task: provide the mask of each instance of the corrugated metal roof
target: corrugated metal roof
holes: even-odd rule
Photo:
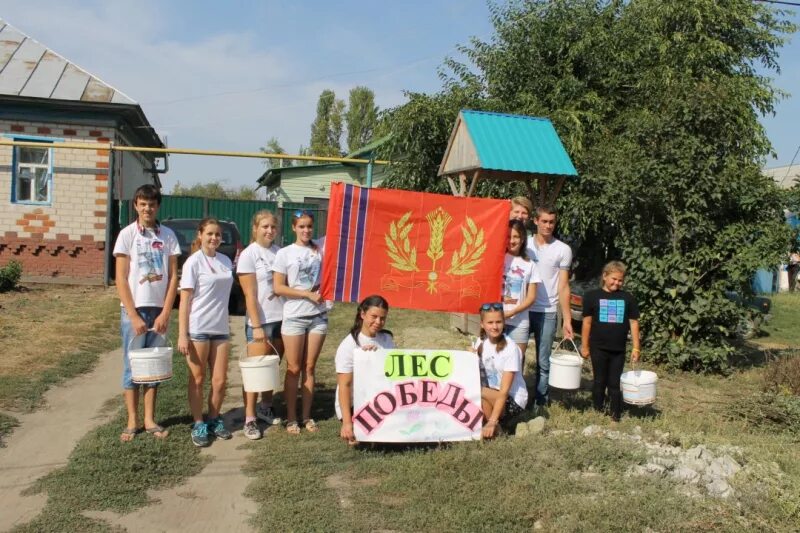
[[[487,169],[531,173],[576,176],[577,172],[550,120],[544,118],[467,110],[463,110],[461,114],[479,157],[481,168]]]
[[[69,61],[0,19],[0,94],[14,96],[33,97],[76,101],[137,104],[133,99]]]

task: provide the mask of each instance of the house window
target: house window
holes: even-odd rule
[[[42,147],[15,146],[13,156],[12,189],[12,202],[17,203],[50,204],[52,197],[53,149],[47,145],[53,141],[37,138],[33,139],[29,138],[15,137],[15,140],[38,142],[42,142]]]

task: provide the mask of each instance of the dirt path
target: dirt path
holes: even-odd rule
[[[82,436],[108,419],[112,413],[105,413],[103,407],[108,400],[119,394],[119,379],[122,363],[120,349],[102,356],[95,370],[47,393],[45,397],[47,407],[33,413],[19,416],[20,425],[8,440],[6,448],[0,449],[0,531],[5,531],[34,518],[44,508],[47,495],[24,496],[20,494],[38,478],[65,464],[70,453]],[[228,427],[237,429],[232,440],[215,442],[211,447],[201,451],[214,459],[201,473],[179,486],[149,493],[156,503],[123,516],[112,512],[93,512],[88,515],[106,520],[129,531],[177,531],[190,529],[194,531],[252,531],[246,520],[257,510],[256,503],[241,496],[250,481],[241,470],[250,452],[240,446],[247,441],[240,431],[243,419],[240,373],[236,362],[244,344],[243,317],[231,317],[231,328],[234,333],[226,401],[223,409]]]
[[[80,439],[89,431],[105,422],[112,415],[103,411],[104,404],[120,392],[120,378],[122,367],[121,350],[116,350],[101,356],[95,369],[90,373],[71,380],[64,386],[51,389],[45,395],[46,407],[33,413],[16,415],[21,424],[8,439],[6,448],[0,449],[0,499],[3,509],[0,515],[0,532],[33,519],[45,505],[47,498],[45,494],[26,496],[20,494],[38,478],[65,464],[70,453]]]
[[[223,408],[227,427],[235,430],[233,439],[226,441],[215,441],[209,448],[203,449],[201,453],[212,458],[212,462],[200,473],[179,486],[148,493],[156,503],[124,515],[108,512],[97,512],[85,513],[89,516],[106,520],[113,525],[120,526],[132,532],[145,531],[151,532],[184,531],[212,532],[223,531],[236,532],[253,530],[246,521],[258,508],[254,501],[244,498],[243,493],[250,479],[241,472],[250,451],[241,445],[249,441],[242,435],[243,413],[241,391],[241,377],[237,362],[238,356],[244,348],[243,317],[231,317],[231,329],[233,336],[226,399]],[[270,437],[266,435],[261,444]]]

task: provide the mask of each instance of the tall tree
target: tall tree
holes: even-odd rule
[[[347,144],[349,152],[353,152],[369,143],[372,139],[374,130],[377,123],[378,109],[374,102],[374,92],[365,86],[359,86],[352,89],[349,94],[349,98],[348,107],[346,112],[347,134]]]
[[[310,154],[317,156],[341,156],[341,138],[343,130],[343,115],[345,104],[343,100],[337,100],[334,91],[326,89],[321,93],[318,101],[316,118],[311,126]]]
[[[561,229],[582,243],[579,262],[595,269],[608,259],[623,257],[631,267],[627,285],[640,299],[645,337],[653,358],[686,369],[721,370],[727,368],[733,349],[728,340],[744,311],[725,297],[727,288],[748,293],[750,277],[758,267],[780,263],[788,245],[788,233],[781,211],[781,197],[773,182],[759,170],[771,147],[758,116],[771,113],[782,94],[757,68],[778,70],[778,50],[794,27],[773,6],[749,0],[686,0],[678,3],[655,0],[556,0],[549,2],[523,0],[490,7],[494,33],[488,41],[475,39],[461,49],[469,62],[447,61],[444,89],[437,95],[412,95],[408,103],[385,114],[393,134],[384,157],[404,160],[390,169],[389,185],[442,190],[434,172],[450,132],[440,125],[453,122],[459,106],[550,117],[581,174],[560,194]],[[477,192],[490,194],[489,184],[482,184]]]
[[[258,148],[262,153],[269,154],[286,154],[286,151],[282,147],[276,137],[271,137],[267,142],[265,146]],[[291,161],[286,159],[264,159],[263,162],[269,168],[279,168],[291,165]]]

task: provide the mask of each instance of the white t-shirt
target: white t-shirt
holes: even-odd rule
[[[559,275],[562,270],[569,271],[572,261],[572,252],[569,246],[560,240],[554,239],[550,244],[537,245],[535,235],[528,238],[527,247],[527,254],[535,263],[543,283],[537,287],[537,294],[533,305],[530,310],[534,312],[556,312],[558,308],[558,297]]]
[[[273,287],[273,264],[279,247],[274,244],[267,248],[253,241],[239,256],[236,268],[237,274],[250,274],[255,273],[257,285],[257,299],[260,324],[254,326],[282,321],[284,299],[274,294]],[[254,327],[248,315],[246,320],[249,326]]]
[[[293,243],[279,250],[276,255],[272,270],[285,275],[287,286],[294,289],[312,291],[319,290],[323,250],[319,245],[315,249],[310,246],[303,246]],[[327,311],[324,301],[318,305],[305,298],[286,298],[283,307],[283,319],[315,316]]]
[[[113,251],[113,256],[129,256],[130,260],[128,280],[135,307],[163,307],[169,283],[169,257],[181,255],[180,245],[174,233],[170,228],[163,226],[156,228],[142,228],[136,221],[121,230],[115,244]]]
[[[215,335],[230,334],[228,307],[230,293],[233,282],[233,267],[229,258],[223,254],[218,253],[213,257],[206,256],[202,250],[198,250],[187,259],[183,266],[180,284],[180,289],[193,289],[189,320],[189,334],[211,334]]]
[[[504,270],[502,296],[505,312],[509,312],[519,306],[527,297],[527,291],[530,284],[543,282],[533,261],[506,253],[504,263]],[[515,326],[529,323],[528,312],[527,310],[506,319],[506,324]]]
[[[342,341],[337,349],[335,359],[335,368],[337,373],[353,373],[354,365],[354,352],[357,348],[372,345],[376,345],[380,348],[388,349],[395,348],[394,338],[389,334],[384,332],[379,332],[374,339],[361,333],[358,336],[360,346],[357,345],[351,334],[348,334]],[[339,398],[339,390],[337,385],[335,400],[335,412],[338,419],[342,420]]]
[[[484,368],[489,388],[499,390],[504,372],[515,372],[509,395],[521,408],[525,408],[528,400],[528,393],[521,369],[522,361],[522,354],[515,342],[506,337],[506,347],[500,352],[496,352],[496,345],[491,343],[488,339],[484,339],[481,360],[481,364]]]

